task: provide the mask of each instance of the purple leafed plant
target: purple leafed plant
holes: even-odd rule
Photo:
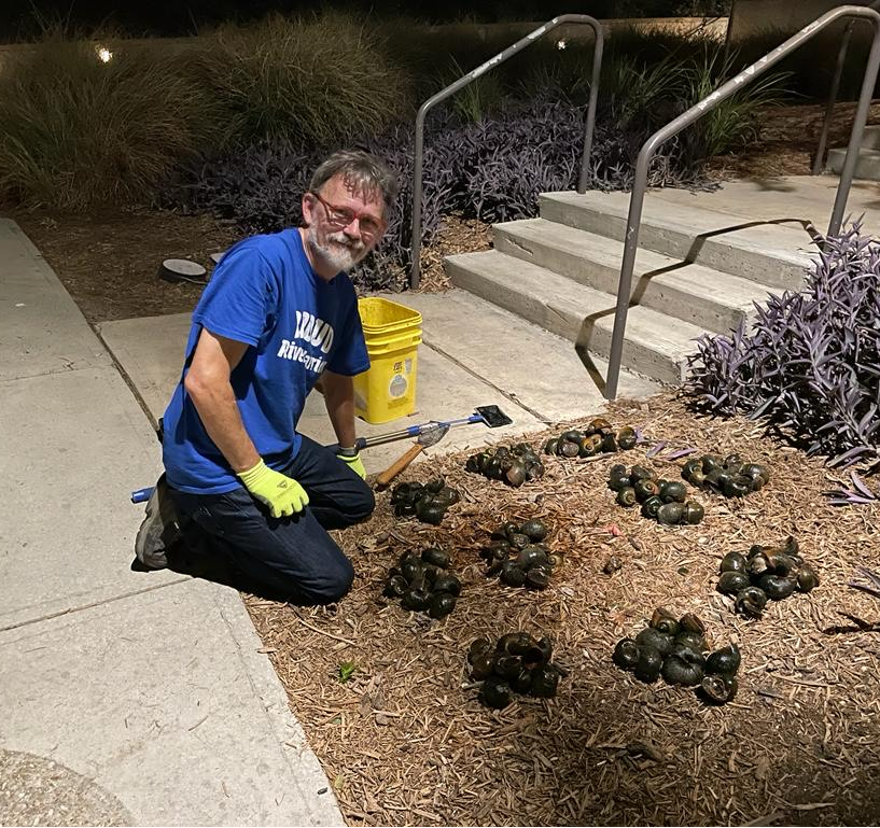
[[[810,273],[804,292],[770,296],[766,305],[756,305],[757,315],[753,329],[747,333],[743,324],[729,335],[705,335],[698,340],[698,353],[689,358],[688,392],[698,398],[698,405],[711,413],[729,415],[739,411],[767,423],[771,429],[804,447],[808,454],[826,455],[831,466],[847,467],[856,464],[872,472],[880,471],[880,241],[862,234],[859,223],[830,240]]]

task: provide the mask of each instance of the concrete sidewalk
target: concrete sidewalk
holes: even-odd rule
[[[116,366],[50,268],[13,222],[0,219],[0,430],[5,448],[0,458],[0,665],[0,824],[203,824],[331,825],[343,823],[329,785],[289,709],[285,694],[236,591],[166,572],[142,573],[131,570],[133,538],[144,512],[128,503],[129,490],[153,482],[159,471],[159,451],[150,423]]]

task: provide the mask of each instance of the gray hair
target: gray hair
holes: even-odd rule
[[[390,207],[398,192],[397,177],[384,161],[375,156],[363,151],[347,150],[340,150],[328,157],[314,172],[309,185],[310,191],[317,192],[333,177],[341,174],[346,185],[361,194],[372,197],[379,194],[386,209]]]

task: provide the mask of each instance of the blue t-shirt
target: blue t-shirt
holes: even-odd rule
[[[369,363],[354,289],[347,275],[341,272],[327,283],[313,271],[304,251],[299,231],[291,229],[270,235],[255,236],[237,244],[223,257],[194,311],[186,351],[184,372],[164,415],[163,459],[169,484],[182,491],[201,495],[229,492],[242,484],[206,431],[182,383],[203,327],[214,334],[251,345],[229,377],[246,430],[267,465],[280,471],[299,451],[301,440],[295,429],[307,396],[324,368],[341,375],[355,375],[368,369]]]

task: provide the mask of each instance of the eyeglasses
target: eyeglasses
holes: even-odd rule
[[[327,222],[332,228],[343,229],[351,225],[354,221],[358,219],[361,235],[371,239],[380,236],[386,229],[386,222],[365,214],[356,212],[348,208],[334,206],[316,192],[310,192],[323,206],[327,215]]]

